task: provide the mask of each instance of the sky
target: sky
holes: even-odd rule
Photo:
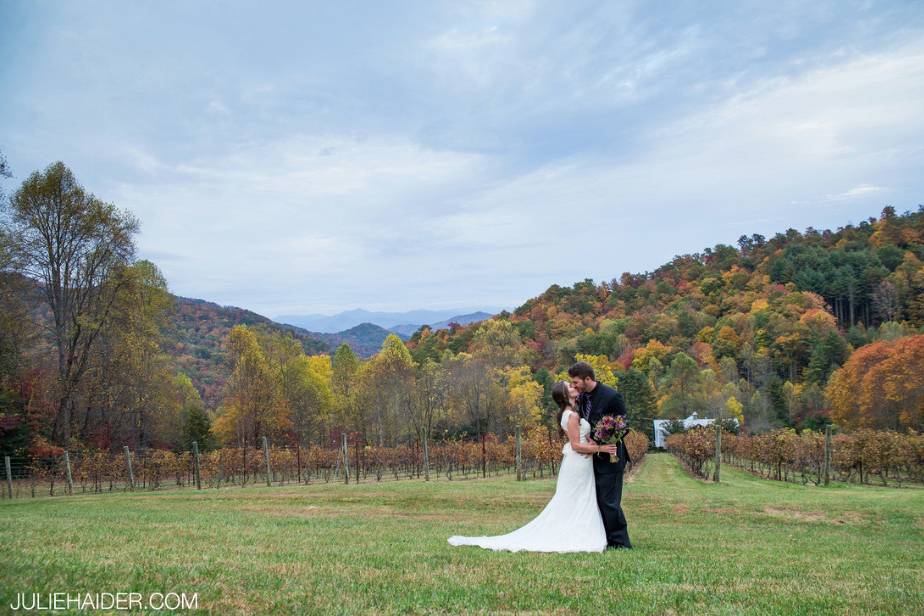
[[[263,315],[330,313],[360,307],[372,310],[515,307],[552,285],[652,271],[673,258],[748,235],[840,227],[878,216],[885,205],[916,211],[924,196],[924,2],[497,2],[44,2],[0,0],[0,146],[15,176],[2,184],[9,193],[29,174],[61,159],[89,191],[139,217],[138,256],[157,263],[173,293],[256,310]]]

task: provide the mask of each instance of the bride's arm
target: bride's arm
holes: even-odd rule
[[[588,443],[581,443],[579,434],[580,426],[579,427],[580,419],[576,413],[570,413],[567,422],[567,434],[572,450],[581,453],[585,453],[592,454],[603,450],[600,445],[592,442]]]

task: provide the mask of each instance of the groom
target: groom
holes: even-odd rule
[[[625,466],[630,459],[625,443],[619,443],[618,462],[612,463],[609,459],[609,454],[599,453],[593,455],[593,466],[595,479],[597,503],[602,515],[607,537],[607,549],[632,548],[627,529],[627,523],[620,504]],[[595,374],[591,365],[585,362],[576,362],[568,371],[572,384],[580,393],[578,402],[580,414],[590,423],[592,432],[599,420],[605,415],[626,415],[626,409],[622,394],[611,387],[595,380]]]

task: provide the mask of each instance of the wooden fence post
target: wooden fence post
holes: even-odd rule
[[[134,480],[131,459],[131,455],[128,447],[124,445],[123,449],[125,457],[130,489],[134,491]]]
[[[200,456],[197,442],[193,440],[192,445],[194,460],[194,469],[196,486],[198,490],[201,490],[200,458]]]
[[[715,427],[715,461],[713,481],[718,483],[720,480],[721,448],[721,426],[717,424]]]
[[[69,452],[65,450],[64,453],[64,457],[66,472],[66,477],[68,488],[68,492],[73,495],[73,483]]]
[[[241,472],[242,487],[246,486],[247,469],[246,464],[246,458],[247,450],[246,443],[242,443],[241,450],[242,448],[242,474]]]
[[[347,437],[346,433],[342,433],[341,437],[342,445],[342,454],[343,460],[344,478],[345,484],[349,484],[349,461],[348,452]]]
[[[521,429],[517,425],[515,435],[516,442],[515,455],[516,473],[517,481],[521,481],[523,479],[522,474],[521,435]]]
[[[361,454],[364,452],[360,443],[357,438],[355,450],[355,463],[354,476],[355,480],[354,482],[358,484],[361,478],[362,474],[362,461]]]
[[[5,467],[7,482],[7,489],[9,498],[12,500],[13,496],[12,478],[10,456],[4,456],[5,460]]]
[[[302,475],[301,472],[300,446],[299,440],[296,440],[296,455],[297,477],[297,484],[301,484]]]
[[[823,481],[825,486],[829,486],[830,480],[831,446],[831,424],[827,424],[825,427],[825,435],[823,457]]]
[[[217,475],[216,489],[219,489],[224,479],[223,464],[223,448],[219,449],[218,460],[218,470]]]
[[[429,440],[429,433],[427,430],[424,434],[423,448],[424,466],[425,481],[430,481],[430,471],[429,448],[428,444]]]
[[[266,480],[267,486],[271,486],[271,480],[270,461],[268,443],[267,437],[263,435],[262,440],[265,461],[266,473]]]

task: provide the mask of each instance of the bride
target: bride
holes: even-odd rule
[[[599,445],[589,441],[590,424],[574,410],[578,392],[569,382],[561,381],[552,388],[552,398],[559,405],[558,423],[568,439],[562,450],[563,456],[553,497],[539,515],[523,526],[505,535],[472,537],[452,535],[447,541],[453,545],[474,545],[493,550],[551,552],[603,552],[607,545],[606,533],[596,497],[594,473],[591,454],[598,452],[616,453],[617,445]]]

